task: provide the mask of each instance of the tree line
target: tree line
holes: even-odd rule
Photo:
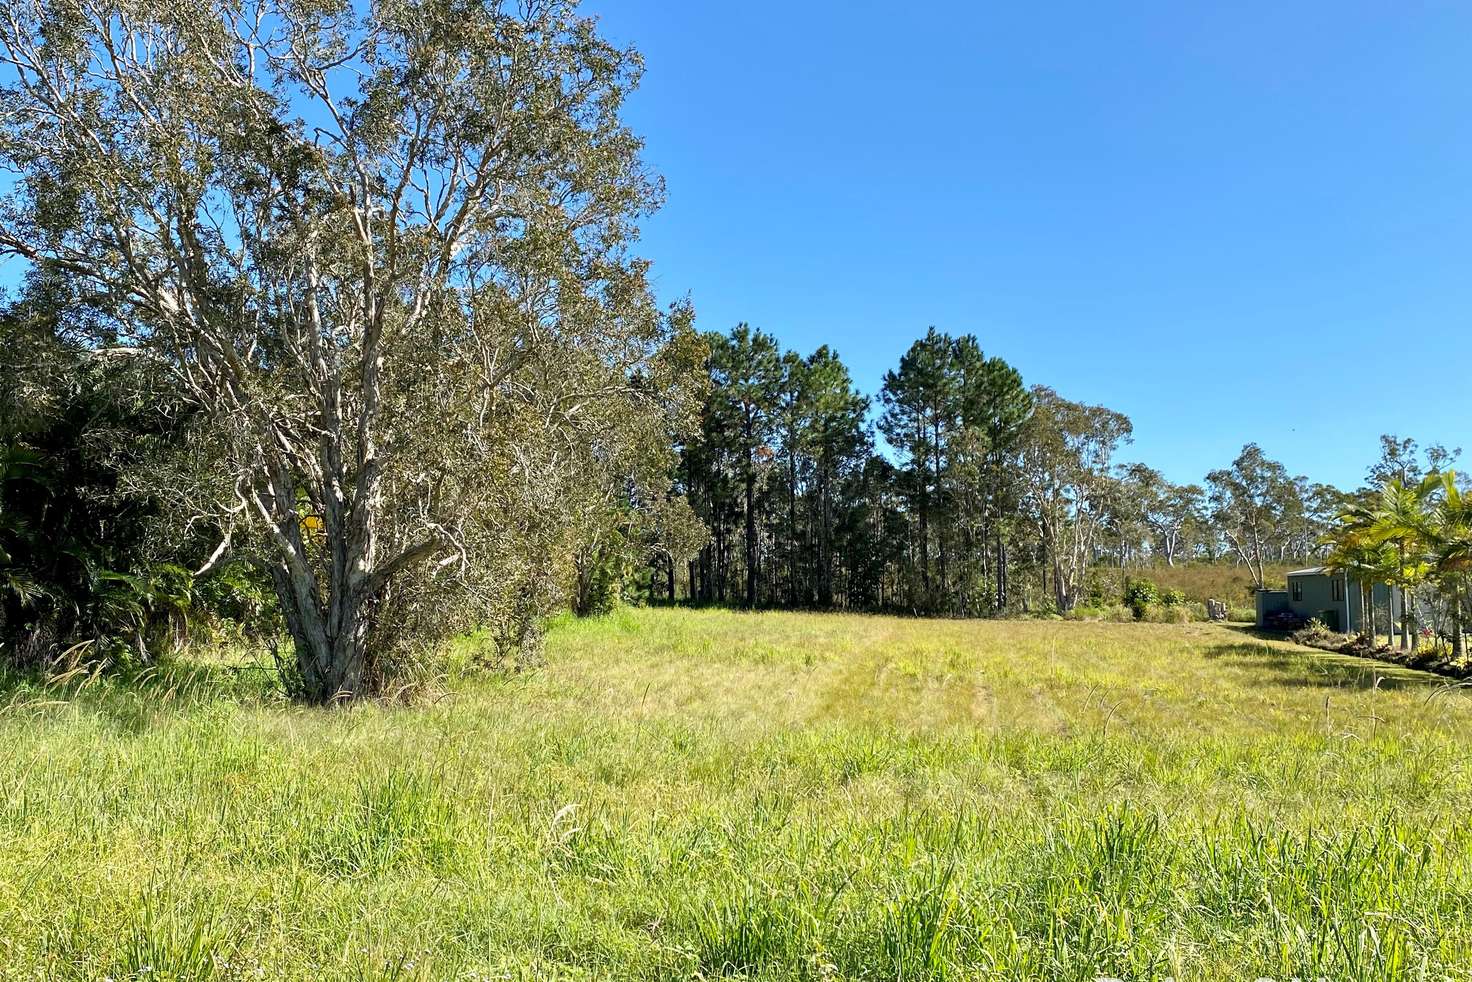
[[[695,602],[856,610],[897,609],[968,616],[1072,610],[1089,596],[1092,570],[1197,561],[1244,563],[1262,588],[1269,564],[1324,556],[1323,539],[1351,497],[1335,488],[1294,475],[1251,443],[1228,466],[1209,472],[1199,484],[1175,484],[1149,465],[1120,460],[1134,428],[1125,414],[1103,407],[1076,402],[1043,385],[1029,386],[1003,358],[986,355],[976,337],[930,330],[909,347],[873,399],[859,392],[838,354],[826,345],[806,356],[784,349],[772,335],[742,323],[728,333],[707,336],[709,388],[697,431],[681,446],[676,485],[709,532],[709,540],[681,567],[667,560],[659,596]]]

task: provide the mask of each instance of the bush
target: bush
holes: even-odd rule
[[[60,658],[104,665],[148,664],[184,643],[194,622],[217,615],[241,622],[264,617],[266,600],[233,594],[237,585],[247,584],[247,571],[198,584],[191,575],[219,539],[208,523],[190,524],[188,532],[160,535],[163,512],[190,494],[146,495],[138,490],[145,472],[191,472],[208,450],[197,441],[197,415],[185,409],[168,373],[153,359],[105,356],[77,340],[89,318],[101,315],[51,270],[32,273],[19,300],[0,310],[0,448],[0,657],[10,669],[47,670]]]
[[[1168,605],[1162,604],[1149,607],[1145,610],[1142,620],[1151,623],[1174,624],[1188,623],[1199,618],[1193,616],[1193,612],[1191,608],[1183,604],[1176,604]]]
[[[1346,637],[1330,630],[1322,621],[1315,618],[1309,621],[1290,635],[1290,640],[1301,645],[1320,648],[1331,647],[1336,649],[1347,641]]]
[[[1136,619],[1143,619],[1147,610],[1161,601],[1161,594],[1159,589],[1153,581],[1145,579],[1139,579],[1128,582],[1124,596],[1124,602],[1133,612]]]
[[[231,638],[254,640],[272,637],[284,630],[273,587],[267,575],[257,567],[243,562],[231,562],[225,564],[195,584],[193,592],[193,614],[218,640]]]
[[[1186,605],[1189,601],[1186,595],[1183,591],[1176,589],[1166,589],[1161,592],[1160,598],[1160,602],[1163,606],[1170,607],[1177,607]]]

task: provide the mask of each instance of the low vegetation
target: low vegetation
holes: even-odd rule
[[[7,679],[0,730],[0,970],[5,978],[92,979],[892,978],[1141,979],[1331,978],[1335,980],[1472,979],[1472,834],[1458,816],[1472,791],[1464,749],[1472,735],[1472,697],[1420,673],[1263,640],[1227,626],[920,620],[851,615],[624,609],[602,619],[559,621],[549,633],[545,668],[518,676],[464,676],[435,704],[399,710],[377,702],[325,711],[283,701],[262,670],[211,664],[152,669],[139,678]]]
[[[1155,566],[1134,574],[1148,577],[1163,590],[1170,589],[1179,591],[1193,602],[1202,603],[1210,599],[1220,600],[1236,607],[1251,609],[1256,586],[1251,570],[1245,565],[1231,562],[1211,563],[1202,562],[1169,566]],[[1289,571],[1303,567],[1304,562],[1269,563],[1265,568],[1267,583],[1272,584],[1284,584]]]

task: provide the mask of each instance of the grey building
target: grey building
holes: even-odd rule
[[[1362,630],[1365,615],[1361,584],[1346,573],[1333,571],[1323,567],[1313,567],[1287,573],[1287,589],[1282,591],[1258,591],[1257,596],[1257,624],[1264,627],[1271,614],[1287,611],[1303,619],[1317,618],[1333,631],[1354,634]],[[1369,625],[1377,632],[1392,633],[1401,616],[1400,596],[1385,583],[1374,584],[1371,591],[1372,620]]]

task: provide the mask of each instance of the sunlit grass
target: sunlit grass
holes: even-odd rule
[[[1202,602],[1208,599],[1223,600],[1235,607],[1251,608],[1254,603],[1255,582],[1247,566],[1229,562],[1211,563],[1184,563],[1174,566],[1157,566],[1134,572],[1129,575],[1151,580],[1162,588],[1179,590],[1193,601]],[[1286,589],[1286,573],[1312,563],[1300,560],[1296,562],[1269,564],[1265,570],[1265,581],[1268,589]]]
[[[128,684],[76,678],[54,687],[8,680],[0,704],[0,978],[434,979],[545,978],[944,978],[1411,979],[1472,978],[1472,780],[1465,763],[1472,709],[1467,692],[1404,670],[1264,642],[1231,628],[1209,625],[960,622],[829,615],[627,610],[598,621],[558,623],[543,671],[463,682],[432,704],[319,711],[282,704],[256,672],[174,668]]]

